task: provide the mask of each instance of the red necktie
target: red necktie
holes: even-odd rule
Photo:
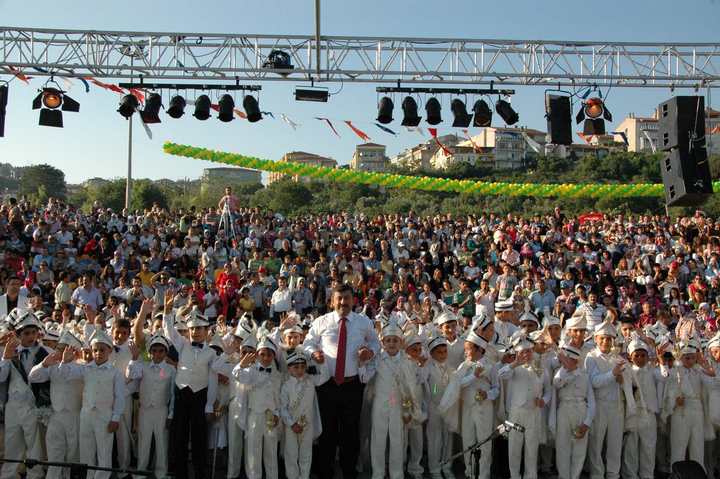
[[[340,321],[336,364],[335,375],[335,382],[339,385],[343,383],[345,378],[345,365],[347,341],[347,330],[346,328],[347,318],[341,316]]]

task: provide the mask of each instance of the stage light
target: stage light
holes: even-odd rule
[[[165,111],[171,118],[178,119],[182,117],[186,106],[186,102],[184,98],[180,95],[176,95],[171,98],[169,105],[169,108]]]
[[[162,98],[160,94],[156,93],[151,93],[146,97],[145,102],[144,109],[140,111],[140,115],[144,123],[151,124],[160,123],[159,112],[162,106]]]
[[[139,105],[139,101],[133,94],[129,94],[124,96],[121,100],[118,110],[117,110],[124,118],[129,119],[135,112]]]
[[[44,87],[33,101],[33,109],[41,109],[39,121],[39,125],[62,128],[63,124],[62,111],[78,112],[80,107],[79,103],[66,95],[65,92],[59,89],[50,87]]]
[[[418,126],[422,118],[418,116],[418,107],[417,103],[413,97],[407,95],[404,99],[401,105],[403,112],[403,119],[401,123],[402,126],[407,126],[414,127]]]
[[[509,102],[505,100],[500,99],[496,102],[495,109],[496,111],[501,117],[507,125],[513,125],[519,121],[519,116],[515,110],[512,107]]]
[[[61,106],[62,102],[62,98],[60,92],[54,89],[45,89],[42,94],[42,103],[46,108],[55,109]]]
[[[436,125],[442,122],[441,113],[441,106],[439,101],[435,97],[431,97],[426,103],[425,107],[426,113],[426,120],[428,124],[432,125]]]
[[[602,99],[598,97],[592,97],[584,101],[576,116],[576,124],[584,121],[583,130],[584,135],[603,135],[606,133],[605,124],[605,120],[612,121],[612,115]]]
[[[246,95],[243,100],[243,107],[245,111],[248,121],[252,123],[256,122],[262,119],[262,115],[260,111],[259,104],[256,98],[250,95]]]
[[[195,110],[193,116],[200,120],[206,120],[210,117],[211,99],[206,95],[202,95],[196,99],[195,104]]]
[[[453,127],[463,127],[467,129],[473,116],[468,114],[465,103],[459,99],[454,99],[451,103],[451,110],[454,116]]]
[[[233,110],[235,105],[233,97],[229,94],[224,94],[220,99],[218,103],[219,109],[218,119],[223,122],[231,122],[234,118],[234,114]]]
[[[386,96],[380,99],[378,108],[378,112],[377,121],[382,124],[390,124],[393,120],[392,114],[393,114],[394,105],[391,98]]]
[[[326,102],[328,101],[329,95],[329,91],[325,88],[296,88],[295,93],[295,97],[296,101]]]
[[[481,99],[476,101],[473,107],[474,116],[473,123],[473,127],[488,127],[491,125],[492,117],[492,112],[489,106],[486,101]]]

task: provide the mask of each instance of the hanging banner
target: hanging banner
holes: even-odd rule
[[[167,142],[162,148],[168,154],[259,170],[340,182],[429,191],[468,193],[483,195],[491,195],[572,198],[609,198],[660,197],[664,196],[664,186],[660,184],[554,184],[488,182],[392,174],[326,167],[288,162],[276,161]],[[714,189],[720,189],[720,181],[713,182]]]

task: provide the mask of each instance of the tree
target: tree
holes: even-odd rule
[[[301,182],[296,182],[288,178],[272,183],[265,188],[254,193],[250,198],[250,205],[262,207],[285,214],[293,214],[301,212],[305,207],[313,204],[313,193],[306,185]]]
[[[35,165],[23,168],[21,172],[20,189],[20,194],[37,197],[41,185],[46,193],[47,191],[51,196],[65,199],[66,193],[66,185],[64,172],[52,166],[45,164]]]
[[[131,210],[141,210],[152,208],[155,203],[159,204],[160,207],[167,208],[168,204],[168,198],[161,188],[156,185],[149,180],[138,180],[133,182],[132,189],[132,195],[130,207]]]

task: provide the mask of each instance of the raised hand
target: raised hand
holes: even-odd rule
[[[254,364],[256,357],[256,353],[252,352],[253,353],[248,353],[242,356],[241,360],[240,360],[239,364],[241,368],[245,368],[249,367],[253,364]]]
[[[324,353],[321,351],[317,351],[311,354],[312,358],[317,364],[323,364],[324,362]]]
[[[6,344],[5,345],[3,355],[3,359],[10,360],[14,359],[17,355],[17,348],[19,344],[18,338],[16,337],[14,333],[11,333]]]
[[[173,292],[169,290],[165,292],[164,299],[164,314],[169,314],[172,312],[174,304],[174,296]]]
[[[62,363],[65,364],[73,362],[75,358],[75,354],[74,349],[68,346],[63,350],[62,357]]]
[[[132,360],[135,361],[139,359],[140,355],[140,348],[133,341],[129,341],[128,344],[128,348],[131,354]]]
[[[61,362],[63,354],[61,351],[55,351],[47,356],[42,362],[43,367],[47,368],[58,364]]]

